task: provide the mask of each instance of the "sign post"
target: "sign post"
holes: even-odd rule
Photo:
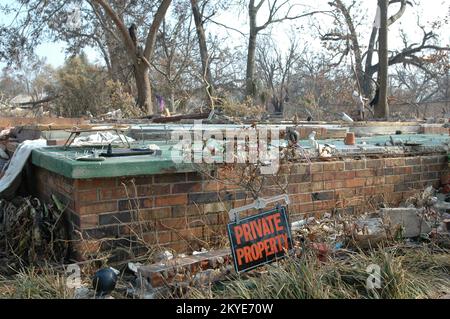
[[[229,223],[227,227],[236,272],[244,272],[255,268],[261,265],[270,263],[285,256],[288,251],[293,248],[290,228],[285,207],[279,206],[275,209]]]

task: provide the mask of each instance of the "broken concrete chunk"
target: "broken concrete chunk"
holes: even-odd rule
[[[431,227],[423,217],[423,209],[409,208],[385,208],[381,210],[381,214],[387,221],[390,225],[391,229],[397,229],[400,225],[403,229],[403,237],[408,238],[417,237],[423,234],[427,234],[431,232]]]

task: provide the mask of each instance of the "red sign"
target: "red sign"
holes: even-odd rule
[[[274,261],[285,256],[286,252],[292,248],[292,241],[289,224],[285,207],[281,207],[273,210],[249,217],[241,220],[237,224],[236,222],[228,224],[228,233],[234,260],[234,265],[237,272],[244,272]]]

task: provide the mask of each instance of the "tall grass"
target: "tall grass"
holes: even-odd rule
[[[434,298],[450,293],[450,263],[449,252],[444,250],[434,251],[428,248],[412,249],[388,249],[384,248],[365,252],[350,253],[341,259],[332,259],[324,263],[320,262],[312,252],[305,254],[301,259],[289,258],[267,267],[267,272],[257,277],[240,276],[235,280],[231,280],[220,287],[194,288],[190,291],[190,298],[269,298],[294,299],[329,298],[360,298],[369,299],[376,298],[391,299]],[[379,266],[381,283],[379,289],[367,289],[366,282],[369,274],[366,270],[368,266],[374,264]]]
[[[42,268],[38,270],[37,268],[31,267],[19,270],[14,276],[6,278],[0,276],[0,298],[29,299],[65,299],[74,298],[75,291],[66,285],[66,277],[51,267]]]

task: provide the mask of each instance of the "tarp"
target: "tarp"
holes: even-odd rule
[[[10,161],[10,163],[4,175],[0,180],[0,198],[11,197],[20,185],[16,180],[20,179],[20,174],[24,167],[33,149],[45,147],[47,142],[43,139],[36,140],[27,140],[19,144]]]

